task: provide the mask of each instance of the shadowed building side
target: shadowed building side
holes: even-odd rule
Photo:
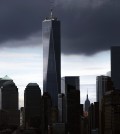
[[[116,88],[120,90],[120,46],[114,46],[112,47],[111,48],[111,77],[115,87]]]
[[[10,126],[17,127],[20,125],[20,113],[18,109],[18,94],[19,96],[18,91],[18,89],[14,82],[12,81],[14,80],[5,80],[7,81],[3,83],[1,87],[1,104],[0,113],[2,110],[2,113],[0,115],[4,117],[1,118],[4,118],[6,121],[6,125]]]
[[[24,92],[24,101],[25,117],[25,127],[29,127],[28,128],[32,126],[32,127],[36,127],[39,128],[41,124],[41,91],[37,83],[29,83],[26,87],[26,88]]]
[[[42,106],[42,122],[41,126],[42,130],[42,134],[48,134],[48,131],[52,130],[51,129],[51,123],[52,125],[51,116],[51,109],[52,107],[51,96],[46,92],[45,91],[42,97],[42,104],[41,102]]]
[[[80,133],[80,94],[79,81],[79,77],[77,76],[66,76],[61,79],[61,91],[64,95],[63,100],[63,108],[64,108],[62,112],[64,113],[62,114],[64,114],[62,118],[63,118],[63,122],[65,122],[67,126],[67,133],[73,134],[77,134]],[[59,108],[59,112],[61,111]]]

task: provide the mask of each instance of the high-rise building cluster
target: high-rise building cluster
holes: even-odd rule
[[[43,53],[43,96],[41,93],[41,89],[37,83],[29,83],[26,87],[24,91],[24,107],[19,108],[19,94],[18,89],[13,80],[6,76],[0,79],[0,133],[19,134],[120,134],[120,81],[120,70],[119,72],[120,64],[120,47],[111,47],[111,75],[107,76],[103,75],[96,77],[96,102],[91,104],[87,92],[87,96],[84,105],[80,103],[80,76],[66,76],[61,78],[61,42],[60,21],[53,15],[51,10],[51,15],[43,21],[42,26]]]
[[[57,18],[53,16],[52,12],[51,10],[51,15],[42,22],[42,31],[43,53],[43,95],[41,95],[41,89],[37,83],[29,83],[26,87],[24,91],[24,107],[21,107],[19,111],[18,106],[18,89],[13,81],[7,76],[4,78],[0,79],[0,93],[1,97],[0,108],[1,108],[0,115],[0,129],[5,131],[5,127],[10,129],[13,128],[19,128],[15,132],[16,134],[23,133],[30,133],[35,134],[33,133],[48,134],[73,134],[80,133],[80,126],[81,118],[83,114],[83,105],[80,104],[80,91],[79,76],[71,76],[61,77],[61,41],[60,22]]]
[[[111,75],[107,76],[103,75],[99,76],[96,77],[96,102],[93,103],[89,106],[87,119],[85,120],[84,120],[87,131],[85,131],[85,134],[119,134],[120,132],[120,93],[120,71],[119,72],[120,64],[120,46],[113,46],[115,47],[111,47]]]

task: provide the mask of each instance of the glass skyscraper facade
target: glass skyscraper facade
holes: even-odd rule
[[[80,77],[78,76],[64,76],[66,77],[62,77],[61,80],[61,93],[65,93],[63,94],[67,93],[67,87],[70,86],[75,90],[81,91],[80,90]]]
[[[51,17],[44,20],[42,24],[42,34],[43,52],[43,92],[48,92],[50,95],[52,99],[52,102],[53,106],[57,106],[58,104],[58,93],[60,93],[61,81],[61,50],[60,29],[60,21],[59,21],[51,15]]]

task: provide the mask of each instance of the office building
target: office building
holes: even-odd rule
[[[25,126],[25,120],[24,113],[25,115],[24,108],[25,107],[21,107],[20,110],[20,126],[23,127]]]
[[[57,123],[58,121],[58,108],[56,107],[52,107],[51,110],[51,121],[52,125],[53,123]]]
[[[58,121],[61,123],[65,122],[65,108],[66,110],[65,105],[65,95],[63,94],[58,94]]]
[[[113,81],[112,83],[111,77],[107,76],[102,76],[104,75],[100,76],[97,76],[96,83],[96,101],[99,102],[99,133],[102,134],[101,130],[102,130],[101,126],[102,128],[102,122],[101,124],[102,120],[102,105],[101,105],[103,97],[105,94],[105,92],[113,90],[114,86],[113,85]]]
[[[61,85],[61,51],[60,30],[60,22],[57,18],[53,17],[52,12],[50,17],[45,19],[42,24],[42,34],[43,52],[43,92],[48,92],[50,95],[52,99],[52,104],[53,106],[57,106],[58,104],[58,93],[60,93]]]
[[[99,102],[94,102],[93,115],[94,113],[94,125],[93,123],[94,127],[94,130],[97,131],[99,130]]]
[[[3,83],[8,81],[13,80],[7,76],[7,75],[2,78],[0,78],[0,88],[3,84]]]
[[[102,107],[102,130],[101,134],[119,134],[120,132],[120,90],[112,90],[114,91],[110,91],[106,92],[104,98],[103,96]]]
[[[80,104],[80,115],[82,118],[83,114],[83,104]]]
[[[1,78],[0,79],[0,96],[1,96],[1,92],[1,88],[4,83],[8,81],[12,81],[13,80],[6,75],[5,77]],[[2,97],[1,97],[0,98],[0,109],[3,109],[1,108],[2,104],[1,106],[2,99],[1,101]]]
[[[18,96],[18,89],[14,82],[12,81],[14,80],[7,80],[7,81],[3,83],[0,89],[0,93],[1,103],[0,101],[1,105],[0,110],[3,111],[7,111],[5,112],[4,113],[5,119],[7,116],[7,125],[10,126],[14,126],[18,127],[20,123],[20,113],[18,109],[18,102],[19,104],[18,99],[19,99]]]
[[[65,97],[65,115],[64,113],[65,122],[67,125],[67,132],[73,134],[80,133],[80,96],[79,81],[79,77],[65,76],[67,77],[63,77],[61,81],[61,92],[64,93]]]
[[[85,110],[83,111],[88,112],[90,105],[90,101],[88,97],[88,93],[87,92],[87,97],[85,101],[84,108],[85,106]]]
[[[112,47],[111,48],[111,77],[114,84],[115,88],[120,90],[120,46],[114,46]]]
[[[51,113],[52,103],[51,96],[46,92],[45,91],[42,97],[42,114],[41,129],[43,134],[48,134],[48,131],[51,131],[51,123],[52,125]]]
[[[94,125],[94,121],[93,123],[94,119],[94,115],[93,112],[94,104],[92,103],[89,108],[88,113],[88,130],[89,134],[91,134],[91,132],[94,127],[93,128]]]
[[[24,114],[25,118],[25,126],[26,128],[33,127],[40,127],[39,125],[41,124],[41,91],[39,85],[36,83],[29,83],[26,87],[24,93],[24,108],[25,116]],[[38,126],[34,126],[34,124],[38,125]],[[36,121],[36,123],[33,122]]]
[[[75,90],[70,87],[68,87],[68,91],[66,95],[66,115],[67,131],[70,132],[72,134],[80,133],[80,92],[79,90]]]
[[[67,127],[67,131],[73,134],[75,133],[79,133],[80,131],[80,77],[78,76],[64,76],[66,77],[62,77],[61,82],[61,92],[65,94],[65,113],[64,117],[66,121],[67,125],[68,129]]]
[[[52,127],[52,131],[53,133],[51,134],[66,134],[66,127],[65,123],[53,123]]]
[[[99,103],[97,102],[95,102],[91,104],[89,108],[89,109],[88,113],[89,111],[88,116],[88,124],[89,128],[88,126],[89,129],[88,130],[89,134],[98,134],[99,130]]]
[[[18,89],[14,82],[12,80],[10,81],[4,82],[1,88],[1,97],[0,98],[2,99],[1,104],[1,109],[10,110],[18,110]]]
[[[63,94],[67,93],[67,86],[72,86],[73,88],[73,89],[81,91],[80,90],[80,84],[79,80],[80,82],[79,78],[81,77],[77,76],[64,76],[66,77],[62,77],[61,80],[61,93],[65,93]]]
[[[109,91],[113,89],[113,83],[111,79],[111,77],[107,76],[106,76],[100,75],[102,76],[97,76],[96,83],[96,101],[99,102],[99,103],[101,107],[101,102],[103,95],[104,97],[105,92]]]
[[[1,129],[8,126],[8,115],[6,110],[0,110],[0,127]]]
[[[89,130],[88,121],[88,117],[82,117],[81,120],[81,125],[80,130],[81,128],[80,133],[83,134],[89,134],[88,131],[89,133],[88,128]]]

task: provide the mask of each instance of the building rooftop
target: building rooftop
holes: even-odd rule
[[[32,91],[37,90],[38,92],[38,89],[41,93],[41,90],[38,84],[36,83],[30,83],[26,86],[25,91]]]
[[[30,83],[26,86],[40,86],[36,83]]]
[[[46,21],[57,20],[57,17],[54,17],[53,14],[53,10],[51,8],[50,16],[45,18],[46,19],[42,22]]]
[[[5,76],[2,78],[0,80],[13,80],[11,78],[6,75],[7,76]]]
[[[3,87],[10,86],[15,86],[15,82],[14,84],[13,80],[8,80],[10,81],[7,81],[3,83]]]

